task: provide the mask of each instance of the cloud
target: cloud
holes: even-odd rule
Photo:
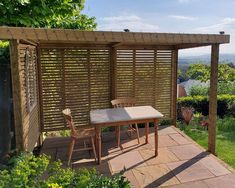
[[[187,20],[192,21],[197,19],[198,18],[189,16],[177,15],[171,15],[168,17],[173,18],[179,20]]]
[[[219,21],[219,23],[203,27],[199,27],[194,29],[195,31],[206,32],[216,32],[224,30],[223,31],[229,30],[227,31],[234,30],[235,28],[235,18],[232,18],[228,17],[226,18],[225,18]]]
[[[125,15],[116,16],[108,17],[104,17],[100,19],[99,18],[98,30],[124,31],[122,30],[124,29],[128,29],[131,31],[135,31],[137,32],[142,31],[155,32],[159,30],[159,29],[158,25],[148,23],[148,21],[136,15],[127,14]]]

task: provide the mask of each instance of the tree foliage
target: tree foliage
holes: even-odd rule
[[[187,71],[187,74],[189,78],[204,81],[202,82],[207,82],[205,81],[209,80],[210,76],[210,71],[209,66],[208,66],[204,64],[193,64],[191,65],[190,65]]]
[[[210,66],[203,64],[194,64],[190,65],[186,73],[189,78],[199,80],[205,82],[209,80],[210,78]],[[220,64],[218,68],[218,80],[221,81],[234,81],[235,79],[235,68],[233,67],[229,64]]]
[[[95,17],[88,17],[87,15],[81,14],[81,10],[84,8],[84,4],[85,0],[13,0],[15,1],[9,0],[1,0],[0,5],[0,25],[11,26],[17,26],[21,27],[24,26],[28,27],[59,28],[65,28],[85,30],[92,30],[96,28]]]

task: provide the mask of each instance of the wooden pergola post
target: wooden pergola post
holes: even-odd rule
[[[209,119],[208,138],[208,151],[212,153],[213,154],[215,154],[216,136],[216,129],[217,111],[217,93],[218,75],[218,70],[219,52],[219,44],[213,44],[211,50],[211,66],[210,83],[209,102]]]
[[[178,51],[176,48],[173,52],[172,62],[173,60],[172,67],[173,65],[172,70],[172,111],[171,111],[173,119],[173,122],[172,122],[174,126],[176,126],[177,118],[177,91],[178,93],[177,88],[178,80],[177,82],[178,76]]]

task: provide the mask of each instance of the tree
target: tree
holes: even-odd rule
[[[235,81],[235,68],[233,67],[229,64],[220,64],[218,70],[218,77],[219,81]]]
[[[210,76],[210,71],[209,66],[208,66],[204,64],[191,64],[188,69],[187,72],[187,76],[192,79],[200,80],[204,82],[207,82],[205,81],[209,80]]]
[[[87,30],[92,30],[96,28],[95,17],[89,17],[83,14],[80,14],[82,9],[84,8],[84,4],[85,0],[13,0],[15,1],[9,0],[1,0],[0,5],[0,25],[11,26],[17,26],[21,27],[26,26],[26,27],[53,28],[61,28]]]
[[[203,64],[194,64],[190,65],[186,73],[189,78],[199,80],[205,82],[209,80],[210,78],[210,66]],[[235,68],[230,65],[232,64],[219,64],[218,71],[218,81],[221,82],[235,81]]]

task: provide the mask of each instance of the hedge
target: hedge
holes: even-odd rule
[[[196,112],[202,113],[202,115],[207,116],[209,113],[209,100],[208,96],[186,96],[188,97],[184,97],[178,98],[177,103],[178,104],[177,106],[178,114],[181,114],[179,113],[182,106],[188,107],[192,107]],[[218,116],[222,118],[227,115],[231,115],[234,116],[235,114],[234,110],[235,102],[235,95],[218,95],[217,100],[218,98],[217,108],[217,112]]]

